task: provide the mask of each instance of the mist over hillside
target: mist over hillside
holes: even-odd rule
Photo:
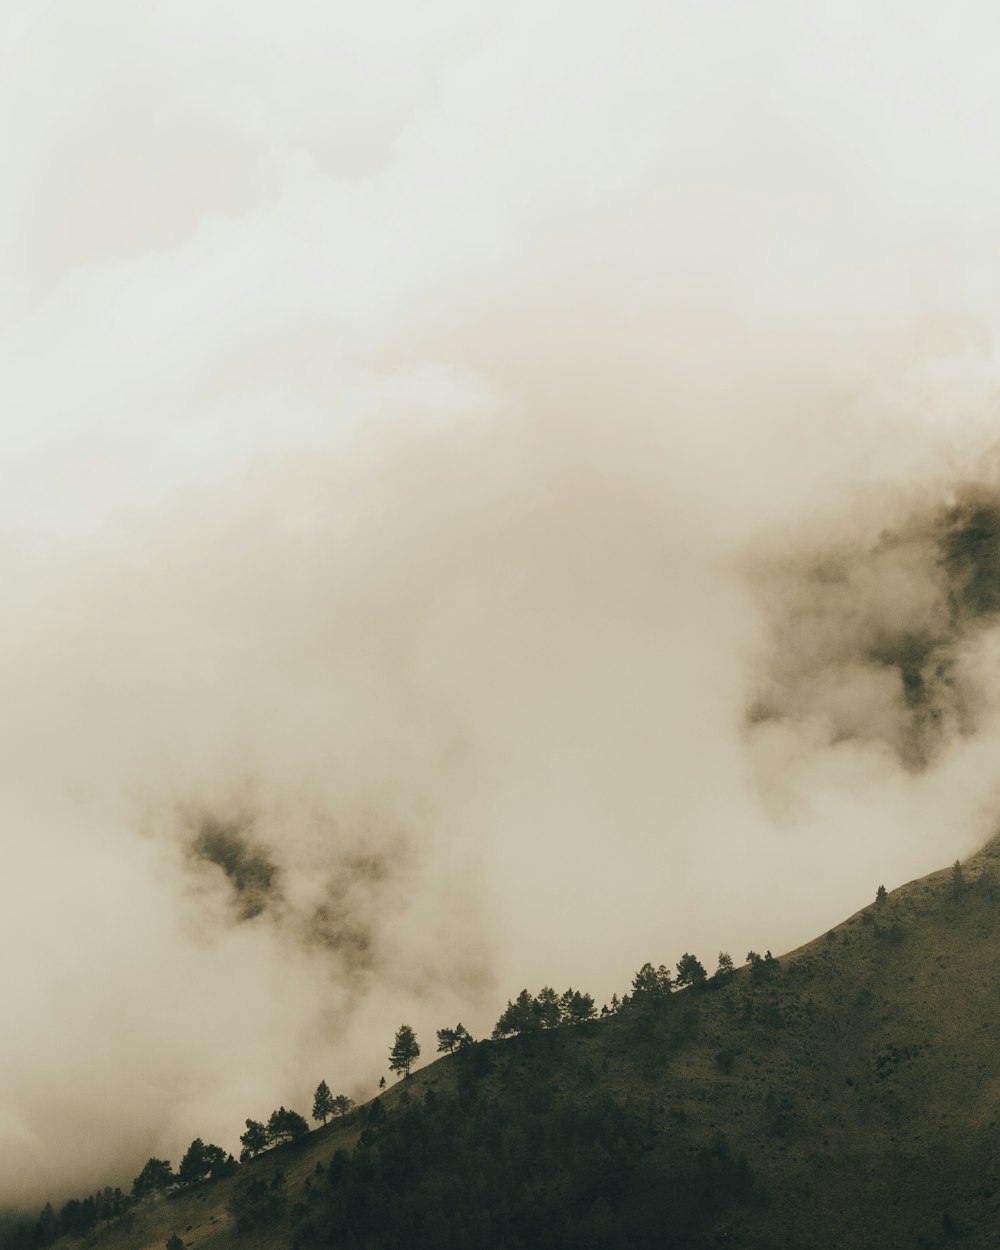
[[[175,1157],[197,1130],[232,1149],[234,1129],[261,1104],[302,1102],[323,1071],[354,1097],[373,1088],[400,1017],[425,1033],[453,1016],[484,1032],[498,996],[523,983],[585,984],[603,1001],[655,950],[788,949],[839,920],[877,880],[891,886],[972,851],[997,825],[999,541],[995,214],[989,143],[998,87],[989,55],[998,18],[983,5],[945,15],[930,5],[620,5],[509,5],[344,6],[175,3],[163,12],[105,0],[92,7],[11,5],[0,98],[18,123],[0,215],[1,554],[7,606],[1,626],[0,814],[7,832],[0,915],[6,1019],[0,1050],[0,1204],[88,1191],[153,1154]]]

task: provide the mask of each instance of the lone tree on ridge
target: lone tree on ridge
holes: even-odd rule
[[[409,1076],[412,1063],[420,1055],[420,1048],[413,1031],[408,1025],[404,1024],[397,1031],[393,1046],[389,1053],[389,1069],[404,1077]]]

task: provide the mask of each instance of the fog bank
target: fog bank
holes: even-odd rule
[[[997,829],[1000,621],[995,215],[1000,200],[989,154],[1000,89],[986,57],[999,20],[987,6],[762,4],[565,6],[368,6],[173,4],[158,14],[104,0],[82,12],[67,5],[11,7],[0,98],[20,122],[1,209],[0,552],[8,603],[0,628],[0,803],[7,860],[0,917],[7,1022],[0,1053],[0,1203],[31,1204],[129,1180],[153,1152],[176,1161],[196,1134],[234,1149],[245,1117],[308,1104],[320,1078],[359,1099],[373,1094],[396,1026],[411,1023],[429,1060],[443,1024],[488,1032],[509,995],[545,984],[623,993],[640,963],[795,946],[891,886],[966,854]]]

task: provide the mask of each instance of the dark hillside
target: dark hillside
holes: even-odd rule
[[[236,1175],[146,1202],[84,1240],[104,1250],[162,1250],[171,1234],[202,1250],[315,1250],[328,1247],[379,1249],[589,1247],[615,1250],[794,1247],[798,1250],[883,1250],[1000,1244],[1000,1050],[1000,848],[995,842],[957,871],[946,869],[876,899],[842,925],[778,961],[756,960],[723,983],[635,998],[612,1018],[482,1043],[426,1067],[344,1121],[245,1164]]]

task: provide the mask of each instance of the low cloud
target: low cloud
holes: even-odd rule
[[[395,1029],[407,1019],[430,1057],[434,1029],[459,1019],[483,1033],[520,985],[575,984],[607,998],[644,962],[795,945],[888,885],[963,855],[998,826],[1000,507],[993,464],[1000,288],[991,258],[1000,193],[984,182],[984,120],[996,116],[995,14],[976,33],[928,4],[909,9],[905,26],[870,6],[685,6],[580,7],[568,29],[563,5],[375,7],[352,15],[300,0],[277,21],[260,6],[144,8],[100,0],[104,21],[21,4],[4,98],[21,123],[8,163],[18,202],[1,205],[7,278],[0,292],[3,484],[0,536],[7,608],[1,621],[0,817],[7,832],[0,938],[9,952],[0,1069],[0,1202],[24,1205],[129,1180],[150,1153],[177,1159],[195,1134],[233,1148],[245,1117],[306,1103],[320,1078],[360,1099],[375,1091]],[[942,62],[942,22],[961,38],[961,68]]]

